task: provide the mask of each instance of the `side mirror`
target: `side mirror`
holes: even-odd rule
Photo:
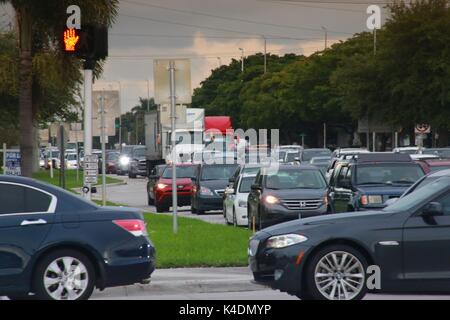
[[[251,184],[251,190],[254,191],[262,191],[262,190],[261,186],[257,184],[253,184],[252,186]]]
[[[235,192],[236,191],[232,188],[227,188],[225,192],[227,195],[233,195]]]
[[[425,206],[422,212],[422,216],[425,217],[443,216],[444,215],[444,211],[442,206],[440,203],[436,202],[431,202]]]

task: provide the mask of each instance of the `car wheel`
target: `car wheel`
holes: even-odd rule
[[[165,207],[160,205],[156,203],[155,204],[157,213],[160,213],[165,212]]]
[[[238,226],[237,222],[236,211],[234,207],[233,208],[233,226],[236,227]]]
[[[197,209],[197,213],[198,215],[202,215],[205,214],[205,210],[201,210]]]
[[[148,195],[148,205],[151,206],[149,205],[154,205],[154,199],[151,198],[149,194]]]
[[[191,213],[193,214],[197,214],[197,211],[195,207],[191,206]]]
[[[343,245],[334,245],[325,248],[316,253],[308,265],[306,272],[306,291],[304,294],[315,300],[360,300],[365,296],[368,290],[366,284],[366,272],[368,265],[366,258],[357,250],[349,246]]]
[[[69,249],[64,249],[53,252],[46,256],[38,263],[33,282],[33,286],[37,299],[44,300],[87,300],[91,295],[94,289],[95,281],[96,281],[94,268],[90,260],[84,255],[77,251]]]
[[[137,175],[131,172],[129,172],[128,175],[129,178],[132,179],[136,179],[137,177]]]

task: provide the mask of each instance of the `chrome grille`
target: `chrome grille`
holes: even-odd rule
[[[323,203],[323,199],[305,200],[300,200],[295,199],[291,200],[281,200],[281,204],[290,210],[315,210],[319,208]]]
[[[215,193],[220,196],[223,196],[225,191],[226,190],[215,190]]]
[[[139,170],[144,171],[146,171],[147,167],[146,160],[140,160],[138,166]]]

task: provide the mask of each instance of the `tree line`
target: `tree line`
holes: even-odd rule
[[[279,129],[282,142],[298,141],[301,134],[307,134],[310,144],[320,145],[323,122],[331,128],[339,128],[351,134],[355,132],[358,120],[367,117],[376,122],[390,125],[404,132],[408,132],[418,123],[430,124],[439,138],[438,145],[445,146],[449,145],[450,112],[450,10],[449,1],[443,0],[415,1],[410,4],[396,2],[388,6],[390,15],[382,29],[377,31],[377,47],[374,51],[374,34],[367,32],[359,33],[348,39],[335,44],[330,49],[307,56],[302,55],[268,56],[268,72],[264,74],[262,53],[245,58],[245,72],[241,72],[239,60],[233,60],[229,65],[213,70],[211,75],[194,91],[193,107],[204,107],[208,115],[232,115],[235,127]]]

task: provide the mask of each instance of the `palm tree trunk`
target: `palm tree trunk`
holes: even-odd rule
[[[34,141],[33,134],[33,127],[32,92],[32,17],[28,10],[22,6],[16,8],[19,31],[19,55],[20,59],[19,110],[20,140],[20,147],[22,159],[21,168],[23,176],[31,178],[33,166],[33,145]]]

